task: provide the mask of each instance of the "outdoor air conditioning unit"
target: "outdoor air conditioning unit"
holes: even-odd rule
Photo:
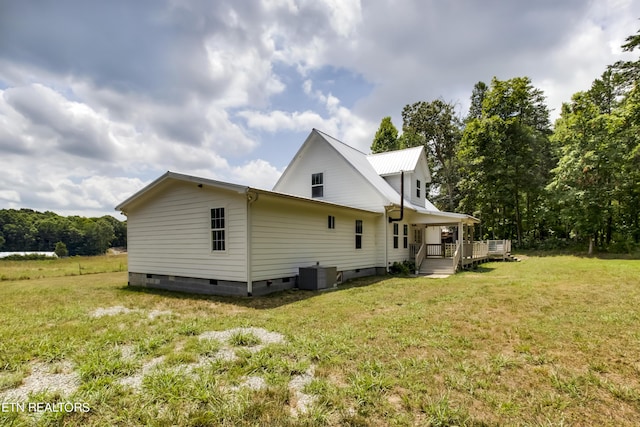
[[[304,290],[317,290],[331,288],[335,286],[337,281],[337,267],[326,267],[317,265],[310,267],[299,267],[299,279],[298,288]]]

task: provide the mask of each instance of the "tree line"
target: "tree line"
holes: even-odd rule
[[[109,247],[126,247],[127,241],[126,223],[108,215],[97,218],[89,218],[78,216],[72,216],[64,217],[52,212],[40,212],[29,209],[1,209],[0,214],[0,251],[40,251],[55,252],[62,255],[93,255],[104,254]]]
[[[640,241],[640,60],[618,62],[609,66],[588,88],[573,95],[570,101],[564,103],[559,117],[552,127],[543,92],[534,86],[528,76],[502,80],[494,77],[490,83],[478,82],[472,89],[470,107],[466,117],[458,117],[453,104],[440,99],[406,105],[402,111],[402,131],[400,135],[388,116],[383,119],[370,147],[373,153],[424,145],[427,152],[432,175],[430,195],[436,206],[442,210],[463,212],[479,218],[482,224],[476,228],[476,238],[511,238],[521,247],[555,248],[570,245],[584,245],[591,252],[595,249],[628,252],[635,250]],[[627,38],[622,50],[633,51],[640,46],[640,33]]]

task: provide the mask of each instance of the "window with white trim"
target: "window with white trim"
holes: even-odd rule
[[[421,197],[421,182],[422,181],[418,180],[416,182],[416,197],[419,198]]]
[[[355,248],[357,249],[361,249],[362,247],[363,222],[362,220],[356,220],[355,223]]]
[[[225,208],[211,208],[211,225],[212,247],[212,251],[226,251],[226,238],[225,215]]]
[[[319,197],[323,197],[323,173],[313,173],[311,177],[311,193],[313,198]]]

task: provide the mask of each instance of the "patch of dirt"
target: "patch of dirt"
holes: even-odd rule
[[[127,308],[123,306],[114,306],[106,308],[98,308],[91,313],[91,317],[98,318],[106,316],[112,316],[120,314],[125,314],[130,313],[138,310],[132,310]]]
[[[290,401],[291,412],[292,416],[296,417],[301,414],[306,414],[317,399],[316,396],[310,395],[303,392],[305,386],[313,381],[315,372],[315,367],[313,364],[306,372],[300,375],[297,375],[292,378],[289,383],[289,390],[293,397]]]
[[[56,364],[48,364],[36,362],[31,364],[31,374],[25,378],[20,386],[0,394],[0,400],[5,401],[25,401],[30,393],[36,393],[45,391],[58,392],[64,395],[69,395],[76,391],[79,385],[79,375],[73,371],[72,365],[68,362],[64,362]]]
[[[231,391],[237,391],[243,388],[248,388],[255,391],[263,389],[266,387],[266,383],[264,379],[260,377],[254,376],[248,376],[250,377],[245,377],[244,381],[240,385],[231,387],[228,389]]]
[[[173,314],[172,311],[168,310],[152,310],[148,313],[147,317],[151,320],[155,319],[157,317],[165,315],[171,315]]]
[[[142,383],[144,376],[148,375],[156,366],[163,362],[165,358],[164,356],[160,356],[153,359],[149,361],[143,365],[141,371],[134,375],[120,379],[119,382],[121,385],[128,386],[134,389],[139,390],[141,389]]]
[[[199,339],[214,339],[229,344],[230,338],[239,333],[246,334],[251,334],[255,336],[260,340],[260,344],[245,347],[248,351],[255,352],[259,351],[269,344],[278,344],[287,342],[282,334],[275,332],[270,332],[262,328],[249,327],[247,328],[235,328],[223,331],[210,331],[202,333],[199,337]]]
[[[90,316],[94,318],[100,318],[106,316],[113,316],[121,314],[138,313],[143,313],[146,311],[139,309],[130,309],[126,307],[122,306],[114,306],[105,308],[100,307],[93,311]],[[167,315],[171,315],[174,313],[169,310],[150,310],[147,315],[148,319],[152,320],[160,316]]]

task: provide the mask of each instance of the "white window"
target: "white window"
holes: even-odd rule
[[[211,219],[212,251],[225,251],[226,247],[225,208],[211,208]]]
[[[311,179],[311,183],[312,197],[316,198],[317,197],[323,197],[323,173],[313,173]]]
[[[419,198],[421,197],[421,182],[422,181],[418,180],[416,182],[416,197]]]

